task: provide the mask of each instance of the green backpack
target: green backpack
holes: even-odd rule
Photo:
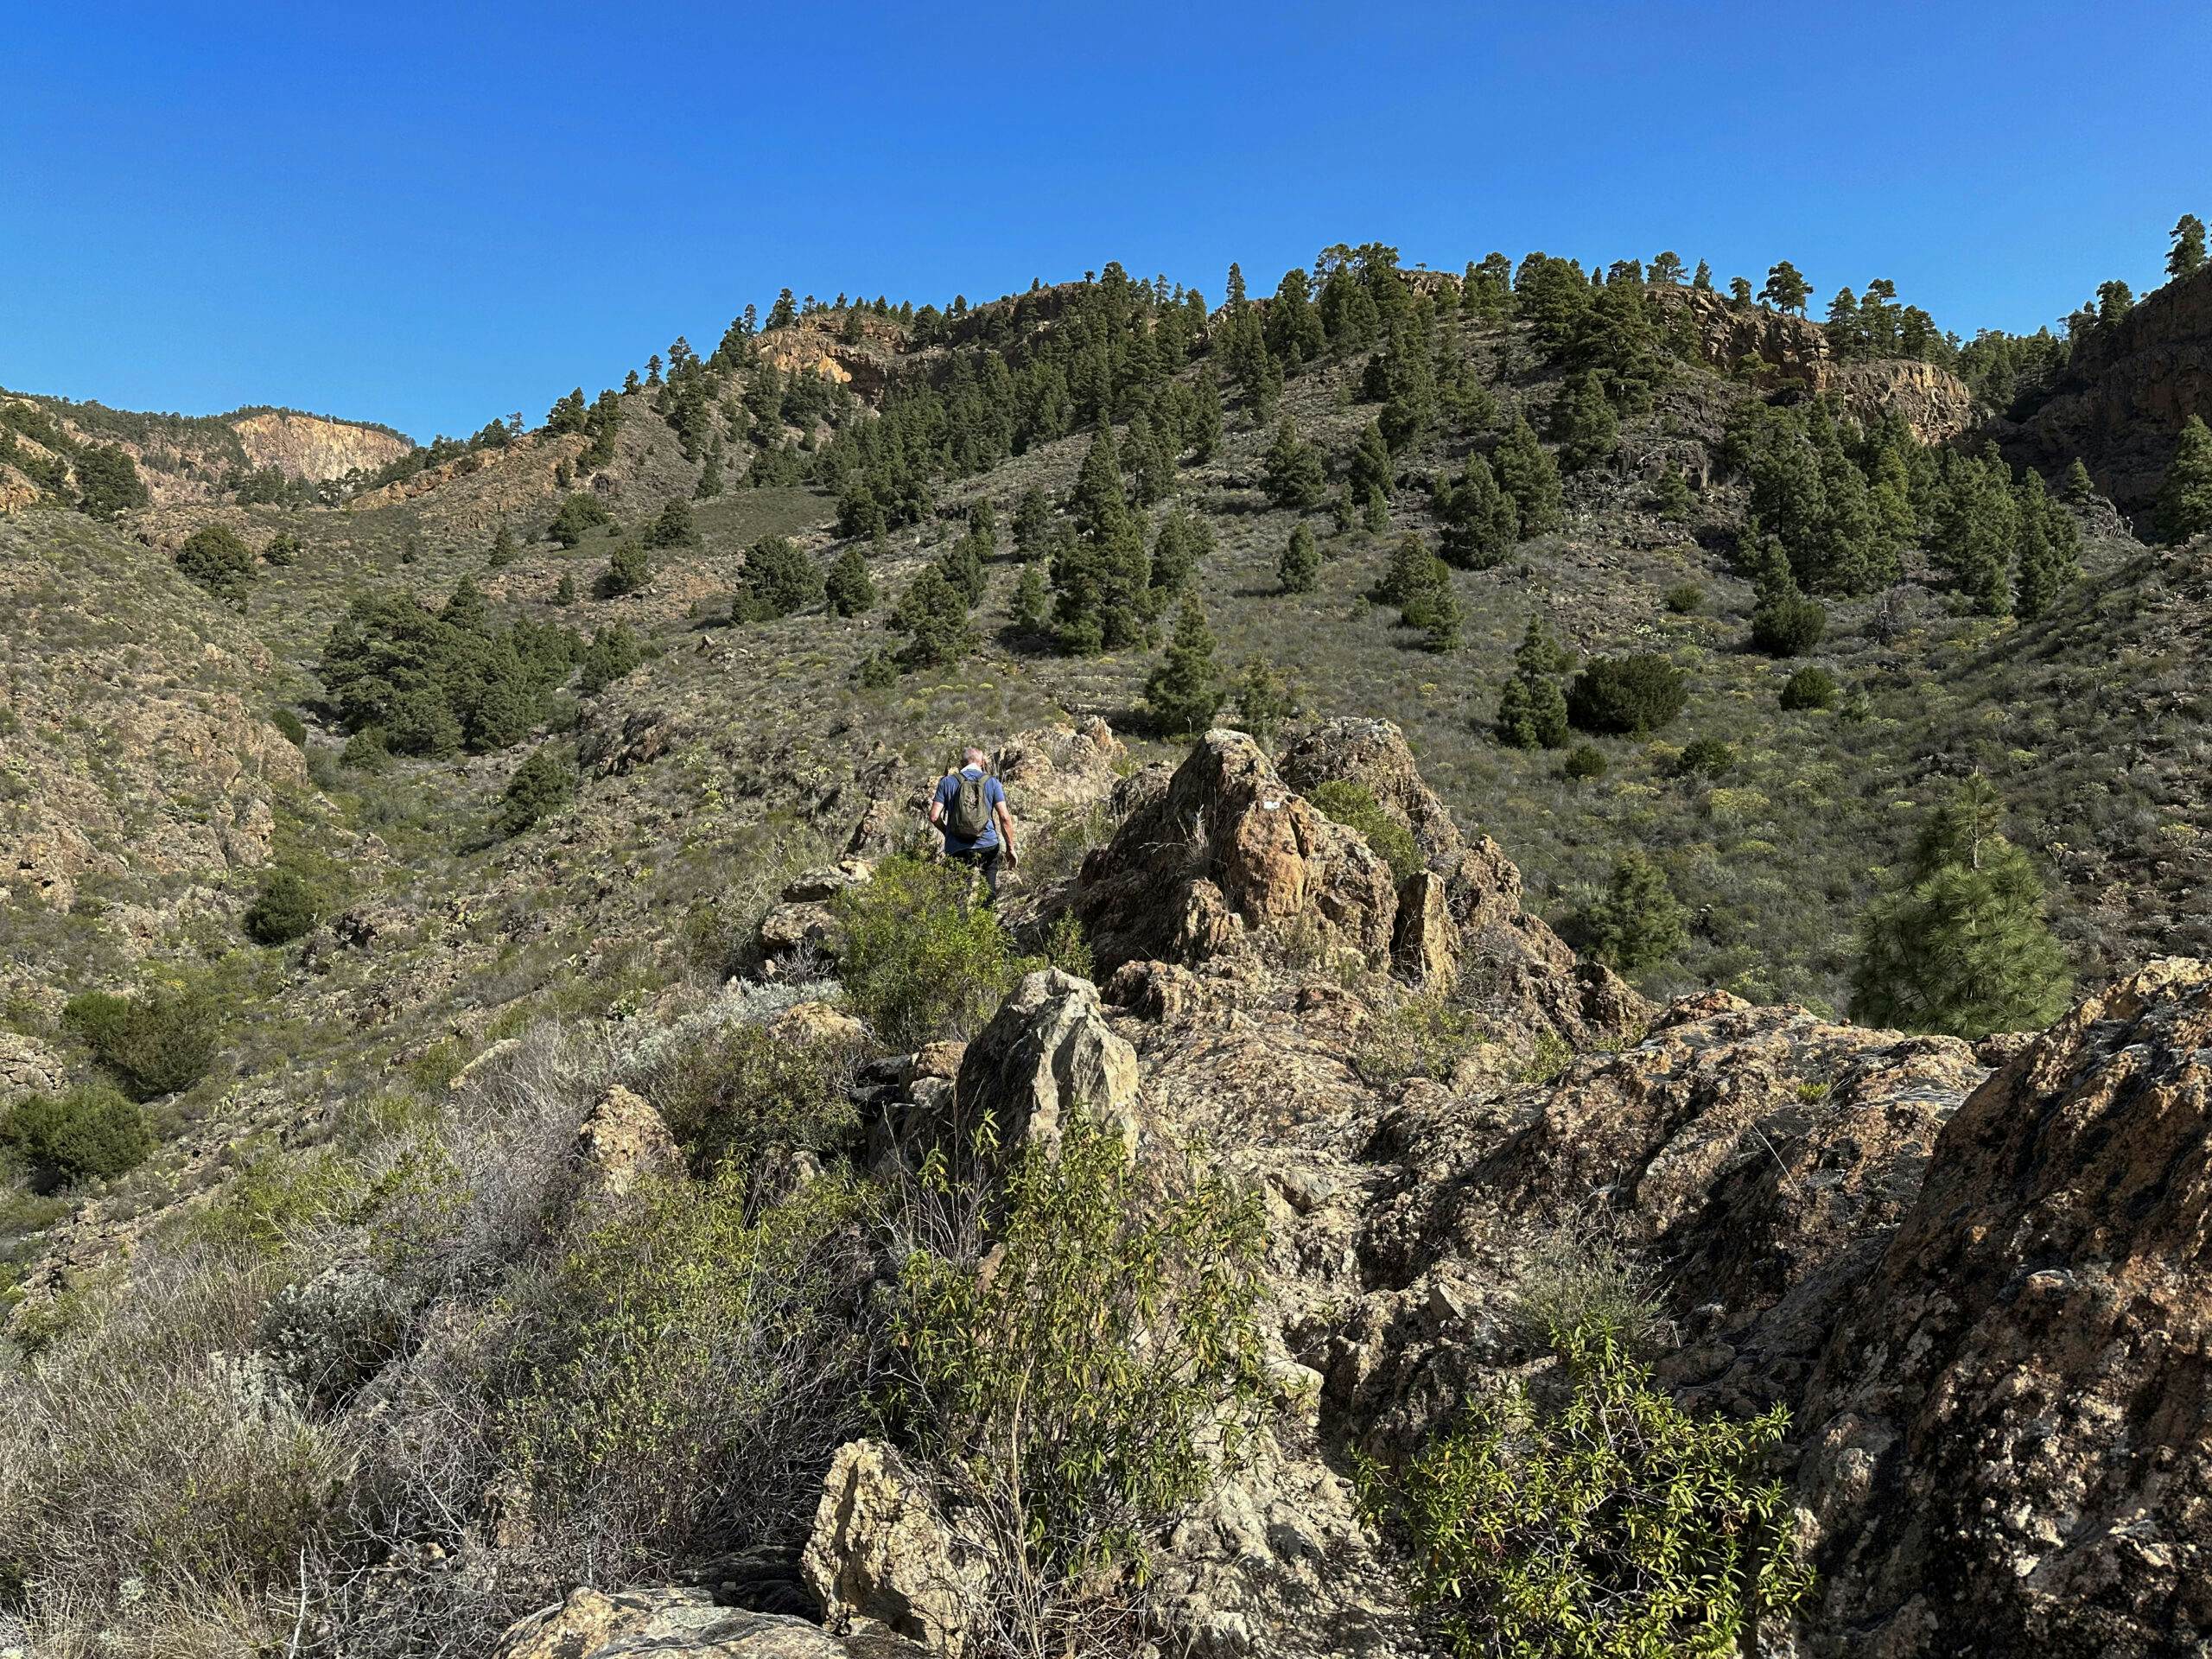
[[[992,811],[985,776],[969,776],[964,771],[960,773],[957,790],[950,804],[946,820],[948,829],[954,836],[971,842],[979,839],[991,829]]]

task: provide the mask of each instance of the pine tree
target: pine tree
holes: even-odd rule
[[[1313,446],[1303,442],[1293,423],[1286,417],[1278,427],[1262,467],[1268,492],[1276,505],[1302,512],[1319,506],[1327,497],[1327,481],[1321,459]]]
[[[1179,505],[1166,515],[1154,540],[1149,574],[1152,585],[1163,596],[1176,594],[1192,579],[1214,546],[1213,534],[1209,522]]]
[[[2071,462],[2065,477],[2063,493],[2068,501],[2079,504],[2091,500],[2096,493],[2094,480],[2082,459],[2077,456]]]
[[[620,597],[642,592],[651,582],[652,569],[646,550],[633,538],[624,537],[609,553],[609,562],[600,580],[599,590],[602,597]]]
[[[1663,467],[1653,496],[1653,509],[1664,519],[1678,522],[1688,518],[1694,511],[1694,500],[1686,476],[1679,467],[1670,463]]]
[[[1311,282],[1303,268],[1294,268],[1285,273],[1264,319],[1264,341],[1269,350],[1284,364],[1294,366],[1319,356],[1326,346],[1325,335],[1319,316],[1311,303]]]
[[[696,534],[688,501],[679,497],[671,499],[646,528],[644,540],[648,547],[659,548],[688,545],[696,541]]]
[[[1294,526],[1286,547],[1278,562],[1277,572],[1283,593],[1301,594],[1313,591],[1317,583],[1321,561],[1318,544],[1308,525],[1302,521]]]
[[[1678,953],[1688,939],[1687,913],[1676,899],[1662,870],[1642,853],[1629,852],[1616,859],[1607,892],[1587,909],[1582,920],[1590,937],[1590,953],[1598,961],[1621,972],[1633,973],[1661,963]]]
[[[1761,303],[1770,305],[1784,313],[1796,312],[1802,315],[1813,289],[1790,261],[1782,259],[1770,269],[1765,284],[1758,296]]]
[[[440,620],[450,627],[481,637],[488,637],[493,630],[488,604],[471,577],[464,575],[453,589],[440,613]]]
[[[2030,469],[2018,488],[2018,507],[2020,528],[2015,561],[2014,607],[2022,617],[2031,620],[2044,614],[2078,575],[2078,531],[2069,513],[2049,498],[2040,474]]]
[[[2181,430],[2177,449],[2158,499],[2158,519],[2160,533],[2169,542],[2179,543],[2212,531],[2212,433],[2201,416],[2192,415]]]
[[[937,567],[947,582],[970,608],[981,601],[988,587],[988,575],[982,561],[981,545],[971,531],[956,539],[939,557]]]
[[[1519,416],[1495,452],[1491,462],[1498,483],[1517,506],[1521,537],[1532,537],[1558,529],[1563,519],[1563,498],[1558,466],[1523,416]]]
[[[519,555],[519,546],[509,525],[503,519],[499,525],[487,556],[487,567],[499,569],[512,564]]]
[[[1433,655],[1459,651],[1462,643],[1462,610],[1446,565],[1431,556],[1431,582],[1418,607],[1407,612],[1407,620],[1414,622],[1423,630],[1422,648]]]
[[[1175,475],[1174,452],[1148,417],[1140,412],[1130,420],[1123,448],[1128,461],[1131,499],[1135,505],[1147,508],[1166,499],[1173,491]]]
[[[1700,258],[1690,286],[1696,290],[1707,292],[1713,291],[1713,286],[1711,267],[1707,260]]]
[[[1581,373],[1571,383],[1556,407],[1554,436],[1560,443],[1560,460],[1567,470],[1578,471],[1611,458],[1619,445],[1618,418],[1596,371]]]
[[[1463,569],[1487,569],[1498,564],[1520,538],[1520,518],[1517,505],[1500,486],[1488,462],[1478,453],[1470,453],[1457,480],[1440,476],[1433,490],[1436,510],[1444,524],[1440,551],[1447,561]]]
[[[1987,458],[1960,457],[1952,462],[1937,509],[1931,550],[1956,587],[1987,614],[2001,615],[2009,608],[2011,563],[2018,533],[2018,518],[2005,465],[1993,452]]]
[[[1362,432],[1347,461],[1346,480],[1355,501],[1363,505],[1379,496],[1386,499],[1394,479],[1390,454],[1379,422],[1370,421]]]
[[[1038,559],[1046,552],[1052,517],[1052,506],[1042,490],[1033,485],[1026,489],[1018,502],[1014,520],[1013,533],[1016,554],[1026,562]]]
[[[2169,276],[2178,280],[2195,275],[2207,263],[2207,232],[2203,221],[2194,213],[2183,213],[2173,229],[2171,246],[2165,266]]]
[[[1068,507],[1079,532],[1095,543],[1103,542],[1128,523],[1128,510],[1115,440],[1110,428],[1101,427],[1086,452]]]
[[[1649,274],[1649,282],[1655,286],[1679,286],[1682,283],[1685,267],[1679,255],[1671,250],[1662,252],[1652,260]]]
[[[2001,835],[2002,803],[1978,774],[1947,804],[1929,815],[1895,888],[1870,908],[1861,931],[1851,1011],[1856,1022],[1977,1039],[1990,1033],[2044,1027],[2063,1012],[2069,988],[2063,952],[2044,919],[2044,892],[2026,855]]]
[[[1214,660],[1216,643],[1197,596],[1186,594],[1179,611],[1176,625],[1162,660],[1147,681],[1145,702],[1154,724],[1164,735],[1179,735],[1206,729],[1224,700],[1219,671]]]
[[[703,457],[701,474],[694,490],[694,499],[707,500],[720,495],[725,488],[724,451],[721,437],[718,435],[710,440]]]
[[[904,656],[910,667],[945,666],[961,660],[976,647],[976,637],[969,619],[969,605],[935,565],[925,567],[914,578],[889,618],[891,627],[910,638]]]
[[[1515,654],[1515,673],[1503,690],[1496,727],[1500,741],[1511,747],[1527,749],[1564,747],[1569,735],[1569,718],[1565,696],[1555,677],[1571,665],[1572,658],[1558,645],[1542,619],[1532,615]]]
[[[577,592],[573,575],[563,574],[556,583],[550,601],[554,606],[565,608],[575,604],[577,597]]]
[[[831,613],[842,617],[861,616],[875,606],[877,595],[866,559],[857,543],[849,543],[830,565],[825,579],[825,597]]]
[[[1016,631],[1026,635],[1042,635],[1051,631],[1050,597],[1041,563],[1033,562],[1025,565],[1014,589],[1010,603],[1010,621]]]

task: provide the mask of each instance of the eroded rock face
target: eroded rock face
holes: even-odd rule
[[[1818,1650],[1911,1656],[1975,1652],[2037,1653],[2064,1659],[2199,1652],[2212,1632],[2212,965],[2167,959],[2089,997],[1978,1089],[1941,1134],[1923,1186],[1867,1285],[1829,1341],[1801,1418],[1813,1442],[1799,1485],[1824,1531],[1824,1602],[1815,1622]]]
[[[1281,933],[1294,921],[1313,931],[1316,945],[1378,963],[1389,951],[1395,916],[1395,887],[1389,867],[1357,833],[1333,823],[1287,787],[1252,740],[1242,733],[1218,730],[1209,733],[1160,792],[1134,807],[1112,840],[1087,858],[1074,901],[1101,971],[1109,974],[1126,962],[1149,958],[1188,965],[1221,953],[1249,936]]]
[[[925,1651],[883,1631],[842,1640],[802,1619],[717,1606],[709,1592],[700,1589],[659,1587],[608,1592],[587,1587],[573,1591],[564,1601],[520,1620],[507,1630],[499,1649],[499,1659],[644,1659],[644,1656],[664,1656],[667,1659],[898,1659]]]
[[[842,1446],[833,1461],[801,1566],[833,1626],[859,1619],[873,1621],[947,1659],[959,1659],[983,1586],[981,1567],[947,1529],[929,1483],[917,1476],[893,1449],[881,1441],[860,1440]]]
[[[573,1158],[586,1191],[604,1196],[622,1196],[652,1177],[676,1173],[683,1168],[682,1154],[662,1117],[649,1103],[628,1089],[616,1084],[602,1094],[577,1130]]]
[[[1081,1109],[1121,1128],[1133,1141],[1137,1128],[1135,1109],[1139,1084],[1137,1059],[1130,1044],[1109,1028],[1096,988],[1089,982],[1055,969],[1027,976],[987,1027],[962,1054],[950,1099],[950,1123],[937,1126],[940,1133],[963,1134],[987,1117],[996,1123],[999,1143],[1009,1155],[1030,1141],[1049,1148],[1057,1145],[1068,1112]]]
[[[35,1039],[10,1031],[0,1030],[0,1103],[23,1095],[55,1093],[64,1086],[67,1070],[60,1058]]]

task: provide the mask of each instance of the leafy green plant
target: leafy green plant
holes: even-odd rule
[[[1580,920],[1589,951],[1599,962],[1625,972],[1634,972],[1654,965],[1678,953],[1688,938],[1687,917],[1662,870],[1643,854],[1629,852],[1616,860],[1607,890],[1587,906]]]
[[[34,1185],[44,1191],[82,1179],[108,1179],[137,1166],[150,1153],[155,1143],[140,1107],[108,1086],[92,1084],[57,1096],[33,1095],[18,1100],[0,1115],[0,1147],[28,1172]]]
[[[578,783],[577,771],[558,744],[548,742],[531,753],[515,771],[504,791],[495,825],[500,835],[511,837],[521,834],[574,797]]]
[[[641,1071],[637,1084],[661,1115],[700,1173],[727,1164],[751,1177],[761,1173],[761,1155],[772,1150],[824,1153],[847,1143],[859,1125],[846,1085],[861,1053],[859,1045],[828,1039],[809,1040],[772,1038],[760,1026],[729,1024],[692,1039],[671,1044]]]
[[[1365,1080],[1378,1087],[1392,1086],[1416,1075],[1448,1082],[1459,1061],[1488,1042],[1471,1011],[1452,1005],[1440,995],[1406,996],[1388,1010],[1371,1018],[1363,1030],[1353,1065]]]
[[[1554,1332],[1559,1372],[1556,1391],[1518,1386],[1468,1402],[1460,1417],[1394,1474],[1368,1459],[1359,1470],[1363,1503],[1372,1519],[1401,1531],[1411,1546],[1410,1588],[1458,1656],[1505,1654],[1522,1659],[1646,1659],[1661,1654],[1732,1659],[1764,1625],[1784,1622],[1810,1592],[1811,1573],[1787,1529],[1789,1502],[1779,1482],[1759,1477],[1788,1427],[1781,1405],[1747,1423],[1697,1418],[1682,1409],[1610,1332],[1570,1325]]]
[[[1258,1315],[1264,1225],[1255,1201],[1193,1165],[1170,1191],[1151,1191],[1117,1128],[1079,1110],[1067,1118],[1056,1149],[1029,1143],[1007,1174],[997,1215],[983,1237],[994,1266],[983,1274],[972,1257],[917,1251],[903,1268],[893,1328],[900,1372],[888,1403],[909,1444],[959,1478],[988,1522],[998,1572],[1017,1605],[1036,1607],[1096,1571],[1124,1565],[1141,1575],[1147,1538],[1208,1491],[1240,1455],[1265,1408],[1263,1353]],[[944,1162],[932,1160],[931,1178],[942,1195]]]
[[[1576,728],[1594,733],[1640,735],[1659,728],[1680,714],[1688,699],[1687,677],[1662,657],[1643,652],[1624,657],[1592,658],[1576,677],[1567,694],[1569,717]]]
[[[335,893],[300,869],[280,866],[266,874],[254,901],[243,916],[241,925],[250,939],[267,946],[286,944],[307,935],[336,906]]]
[[[1788,711],[1826,710],[1833,708],[1840,697],[1841,689],[1833,675],[1820,666],[1811,666],[1792,672],[1779,695],[1780,707]]]
[[[1019,955],[991,911],[973,899],[972,873],[964,866],[900,856],[886,861],[868,883],[844,891],[834,903],[842,933],[838,969],[849,1001],[881,1041],[894,1048],[910,1049],[938,1039],[966,1039],[982,1027],[1022,975],[1042,963]]]
[[[206,1075],[220,1042],[220,1021],[212,1001],[201,994],[149,989],[131,997],[91,992],[72,999],[64,1007],[63,1023],[84,1039],[99,1062],[112,1072],[134,1098],[144,1100],[186,1089]]]
[[[1358,831],[1371,848],[1389,863],[1396,879],[1401,882],[1423,868],[1421,852],[1409,828],[1388,814],[1368,786],[1347,780],[1330,779],[1315,787],[1309,798],[1311,804],[1332,821]]]
[[[1604,752],[1592,744],[1582,743],[1574,746],[1563,758],[1560,769],[1560,776],[1569,782],[1579,783],[1603,777],[1609,769],[1609,761]]]

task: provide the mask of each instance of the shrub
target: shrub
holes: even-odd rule
[[[1576,677],[1567,696],[1569,717],[1574,727],[1594,733],[1641,735],[1664,726],[1681,713],[1688,700],[1687,676],[1661,656],[1645,653],[1618,658],[1592,658]]]
[[[598,583],[599,595],[608,598],[622,597],[643,592],[652,582],[652,571],[649,553],[638,542],[626,537],[616,544],[609,554],[609,562]]]
[[[1367,786],[1344,779],[1331,779],[1316,787],[1308,797],[1312,804],[1331,820],[1358,831],[1374,851],[1385,859],[1400,883],[1423,868],[1423,860],[1410,829],[1388,813]]]
[[[731,1022],[669,1044],[634,1071],[634,1084],[652,1102],[702,1173],[726,1163],[756,1183],[764,1173],[764,1155],[772,1151],[822,1153],[843,1146],[858,1128],[858,1117],[846,1089],[860,1052],[859,1045],[831,1039],[773,1040],[760,1026]]]
[[[1598,1224],[1584,1221],[1541,1236],[1516,1274],[1507,1314],[1508,1325],[1522,1344],[1539,1353],[1554,1345],[1558,1332],[1576,1331],[1611,1341],[1631,1357],[1647,1358],[1666,1344],[1671,1334],[1652,1272],[1623,1252]]]
[[[372,772],[382,768],[390,759],[390,752],[381,732],[372,726],[354,733],[340,751],[339,760],[341,766],[358,770]]]
[[[273,567],[289,567],[294,564],[304,547],[300,539],[290,532],[279,531],[261,549],[260,556],[263,562]]]
[[[278,708],[270,716],[271,722],[287,740],[297,747],[305,747],[308,733],[304,721],[296,711],[288,708]]]
[[[1719,739],[1700,738],[1688,743],[1672,764],[1672,773],[1677,777],[1720,777],[1733,768],[1736,757],[1732,747]]]
[[[1828,671],[1818,666],[1808,666],[1791,673],[1780,693],[1780,707],[1789,711],[1824,710],[1834,708],[1840,695],[1840,686]]]
[[[598,629],[580,658],[579,690],[586,696],[595,695],[634,671],[643,660],[642,648],[637,636],[625,624],[613,623]]]
[[[1298,696],[1286,676],[1263,658],[1249,658],[1239,669],[1231,690],[1237,726],[1264,744],[1269,741],[1277,728],[1299,713]]]
[[[566,496],[550,524],[548,533],[563,547],[578,546],[590,531],[613,524],[613,517],[594,493],[579,490]]]
[[[874,607],[877,594],[865,558],[857,542],[848,545],[831,564],[825,581],[825,594],[831,613],[843,618],[860,615]]]
[[[1669,613],[1678,615],[1694,615],[1702,611],[1705,602],[1705,593],[1696,582],[1683,582],[1670,587],[1662,596],[1662,605]]]
[[[181,545],[175,557],[178,572],[220,597],[233,599],[243,597],[245,585],[255,574],[255,556],[240,537],[226,524],[207,524],[193,532]]]
[[[1560,765],[1560,775],[1567,781],[1579,783],[1600,778],[1609,770],[1609,762],[1605,754],[1593,745],[1584,743],[1574,746],[1566,755]]]
[[[914,667],[947,666],[963,658],[976,648],[978,638],[970,622],[967,601],[934,564],[917,573],[888,618],[890,627],[910,637],[902,656],[906,664]]]
[[[911,1050],[936,1039],[966,1039],[980,1030],[1022,975],[1038,963],[1018,957],[991,910],[971,902],[972,874],[965,866],[897,857],[880,865],[872,880],[839,894],[834,906],[842,933],[838,969],[851,1004],[882,1042],[895,1049]]]
[[[1172,1190],[1149,1191],[1119,1132],[1078,1109],[1069,1114],[1055,1150],[1031,1142],[1008,1173],[996,1223],[957,1257],[917,1250],[902,1271],[893,1327],[899,1374],[889,1403],[903,1434],[976,1504],[996,1556],[996,1616],[1020,1620],[1023,1652],[1062,1651],[1074,1611],[1084,1576],[1127,1563],[1141,1583],[1145,1541],[1210,1491],[1239,1457],[1262,1409],[1265,1387],[1259,1309],[1264,1230],[1258,1206],[1218,1177],[1188,1169]],[[1009,1607],[1016,1585],[1061,1602],[1056,1609]],[[988,1275],[976,1269],[985,1247],[995,1262]]]
[[[548,742],[536,750],[518,767],[503,792],[501,806],[494,823],[500,835],[510,837],[522,834],[574,797],[579,781],[575,766],[556,744]]]
[[[154,1142],[140,1107],[110,1087],[94,1084],[57,1096],[30,1096],[18,1100],[0,1116],[0,1144],[41,1191],[83,1179],[107,1179],[136,1167],[151,1153]]]
[[[1285,550],[1277,561],[1277,576],[1283,593],[1301,594],[1314,590],[1321,563],[1319,549],[1310,528],[1302,521],[1294,526]]]
[[[1661,868],[1643,855],[1630,851],[1616,860],[1607,892],[1587,907],[1583,919],[1592,956],[1606,965],[1628,973],[1649,967],[1677,953],[1687,941],[1686,915]]]
[[[242,918],[242,926],[248,938],[263,945],[284,944],[307,935],[334,908],[334,896],[322,885],[296,868],[280,867],[266,874],[255,900]]]
[[[1447,1083],[1461,1060],[1487,1042],[1469,1010],[1453,1007],[1440,994],[1406,997],[1388,1011],[1369,1020],[1353,1062],[1361,1077],[1377,1088],[1393,1086],[1417,1075]]]
[[[1826,608],[1817,601],[1795,593],[1762,601],[1752,612],[1750,637],[1755,648],[1777,658],[1796,657],[1815,648],[1824,635],[1827,623]]]
[[[868,653],[860,663],[854,672],[855,680],[863,689],[882,690],[896,685],[899,679],[899,667],[896,657],[889,652],[880,649]]]
[[[1467,1403],[1460,1417],[1394,1475],[1363,1459],[1358,1478],[1369,1516],[1407,1535],[1414,1599],[1438,1618],[1454,1651],[1510,1653],[1534,1659],[1629,1659],[1659,1653],[1726,1657],[1755,1644],[1761,1625],[1783,1625],[1809,1592],[1813,1577],[1788,1527],[1789,1503],[1779,1482],[1760,1479],[1763,1466],[1788,1429],[1786,1407],[1743,1423],[1694,1418],[1608,1333],[1578,1325],[1554,1332],[1563,1396],[1539,1395],[1521,1384]]]
[[[206,1076],[219,1043],[219,1021],[210,1001],[197,994],[148,990],[129,998],[101,993],[88,993],[72,999],[64,1010],[64,1025],[81,1036],[102,1065],[114,1073],[134,1098],[143,1100],[181,1090]]]
[[[464,579],[441,611],[432,612],[405,594],[372,594],[355,599],[327,635],[317,668],[331,709],[351,732],[377,727],[389,748],[399,753],[445,755],[464,745],[480,753],[509,746],[530,728],[542,693],[566,677],[579,646],[573,632],[524,620],[505,630],[494,626],[480,593]]]
[[[689,502],[681,498],[674,498],[668,501],[658,514],[648,524],[644,535],[645,544],[650,548],[679,547],[695,543],[697,537]]]
[[[863,1428],[861,1374],[867,1345],[850,1314],[868,1265],[861,1243],[866,1195],[851,1183],[827,1175],[754,1217],[741,1173],[727,1167],[708,1181],[647,1181],[626,1205],[600,1212],[512,1321],[493,1440],[506,1476],[527,1491],[532,1532],[569,1576],[601,1580],[634,1577],[672,1559],[696,1558],[773,1534],[818,1492],[822,1471],[838,1445]]]
[[[823,600],[826,579],[812,559],[785,537],[761,537],[747,550],[731,613],[733,623],[755,622],[788,615]]]

